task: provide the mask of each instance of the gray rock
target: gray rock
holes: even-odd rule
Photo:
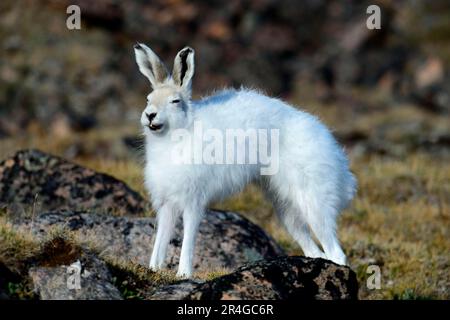
[[[50,266],[40,266],[30,268],[29,275],[36,291],[40,299],[45,300],[101,300],[122,299],[120,292],[114,285],[112,276],[105,263],[93,254],[89,253],[83,253],[78,259],[66,265]],[[70,266],[76,266],[78,261],[80,269],[75,268],[69,269]],[[79,287],[75,279],[79,274]]]
[[[52,226],[64,226],[80,235],[82,239],[89,241],[104,255],[123,258],[147,267],[153,244],[153,236],[155,232],[155,218],[120,217],[62,210],[39,214],[32,220],[31,218],[17,219],[13,223],[30,228],[35,235],[43,238]],[[225,268],[234,269],[246,263],[263,259],[270,259],[284,254],[283,250],[262,229],[236,213],[213,210],[207,213],[201,224],[196,246],[194,265],[194,271],[212,271],[219,268]],[[174,236],[169,245],[167,260],[169,268],[175,268],[178,264],[182,241],[182,226],[181,221],[177,226]]]
[[[322,259],[314,259],[302,257],[280,257],[272,260],[261,261],[242,267],[230,274],[205,282],[186,281],[162,287],[155,291],[149,299],[175,299],[198,300],[283,300],[306,300],[317,299],[321,300],[358,299],[358,285],[355,273],[349,267],[336,265],[330,261]]]
[[[45,210],[63,209],[94,210],[98,212],[113,212],[119,214],[133,214],[142,213],[146,207],[146,202],[138,193],[132,190],[124,183],[106,174],[102,174],[75,164],[58,157],[47,154],[37,150],[26,150],[18,152],[12,157],[0,163],[0,206],[12,207],[12,205],[17,205],[25,208],[34,206],[36,200],[40,209]]]
[[[201,285],[205,283],[205,281],[197,280],[184,280],[179,282],[161,287],[159,288],[149,296],[146,298],[153,300],[181,300],[185,299],[196,289]]]

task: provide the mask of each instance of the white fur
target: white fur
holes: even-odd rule
[[[242,190],[250,181],[259,183],[273,203],[277,213],[287,230],[299,244],[306,256],[326,258],[340,264],[346,264],[346,259],[336,236],[336,217],[349,203],[355,194],[356,180],[350,171],[347,157],[330,132],[316,117],[296,109],[281,100],[268,97],[256,91],[246,89],[222,91],[195,102],[190,99],[190,85],[194,69],[192,48],[184,86],[178,85],[169,74],[165,81],[158,84],[152,83],[154,90],[149,96],[149,101],[141,119],[146,139],[145,185],[150,194],[153,206],[157,213],[158,228],[149,268],[157,270],[163,267],[167,248],[177,217],[183,215],[184,233],[178,276],[188,277],[192,276],[192,265],[196,236],[200,222],[207,207],[212,201],[225,198]],[[201,121],[204,128],[214,128],[224,132],[228,128],[279,129],[279,172],[271,176],[260,176],[260,165],[234,165],[174,164],[171,151],[182,142],[172,142],[170,132],[178,127],[192,131],[194,121]],[[161,130],[151,131],[146,114],[153,112],[157,114],[152,123],[165,124]],[[136,54],[137,61],[142,72],[145,57]],[[312,238],[313,234],[322,247],[323,252]],[[175,97],[180,103],[171,103]],[[179,68],[177,59],[174,68]]]

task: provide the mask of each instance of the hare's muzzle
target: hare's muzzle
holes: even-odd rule
[[[154,131],[158,131],[158,130],[162,129],[163,125],[164,124],[160,124],[152,123],[152,122],[156,116],[158,114],[154,113],[150,113],[150,114],[147,113],[145,114],[149,122],[148,126],[150,130]]]

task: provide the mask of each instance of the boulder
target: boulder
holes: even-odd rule
[[[60,267],[48,268],[30,268],[29,275],[37,293],[39,298],[42,300],[115,300],[122,299],[119,290],[112,284],[110,279],[104,279],[105,275],[96,273],[95,275],[90,274],[88,276],[81,275],[80,280],[81,284],[79,288],[70,288],[67,284],[69,266],[58,266]]]
[[[114,280],[105,262],[89,251],[74,247],[63,240],[58,238],[50,243],[43,251],[43,255],[37,259],[34,267],[29,268],[29,275],[35,291],[39,298],[45,300],[113,300],[122,299],[120,292],[114,284]]]
[[[60,226],[76,232],[82,239],[94,244],[96,250],[101,251],[103,255],[122,258],[143,265],[147,267],[153,244],[153,237],[155,233],[155,217],[121,217],[73,211],[61,210],[39,214],[34,217],[12,219],[16,225],[25,227],[38,237],[44,238],[52,227]],[[285,253],[270,236],[265,233],[262,229],[236,213],[212,210],[205,215],[201,224],[197,241],[194,265],[194,270],[205,272],[220,268],[234,269],[246,263],[263,259],[272,259]],[[181,220],[177,225],[174,236],[169,245],[167,261],[169,268],[175,268],[178,264],[181,248],[183,231]]]
[[[197,300],[308,300],[314,299],[325,300],[348,299],[358,299],[358,286],[356,275],[349,267],[337,265],[330,261],[322,259],[314,259],[296,256],[290,257],[280,257],[275,259],[256,262],[242,267],[230,274],[202,283],[189,280],[162,287],[157,290],[151,295],[149,299],[174,299]]]
[[[0,163],[0,206],[12,207],[13,205],[25,207],[32,207],[36,202],[41,210],[69,209],[74,210],[88,210],[120,214],[136,214],[144,212],[146,204],[143,198],[124,183],[107,174],[98,173],[90,169],[75,164],[58,157],[47,154],[37,150],[25,150],[17,152],[13,157],[7,159]]]

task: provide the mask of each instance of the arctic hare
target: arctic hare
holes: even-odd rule
[[[194,50],[187,46],[176,54],[172,74],[168,72],[167,68],[154,52],[144,44],[135,44],[134,49],[139,70],[149,79],[153,90],[147,97],[147,104],[141,118],[145,139],[146,156],[145,175],[145,185],[149,192],[153,206],[157,213],[157,232],[149,266],[153,271],[163,268],[166,252],[177,218],[182,214],[184,231],[180,261],[177,276],[191,277],[196,236],[200,223],[209,203],[240,191],[250,182],[259,183],[272,202],[279,218],[288,231],[301,247],[306,256],[326,258],[338,264],[346,264],[346,258],[336,235],[336,217],[349,203],[355,194],[356,180],[350,171],[347,157],[330,132],[316,117],[297,109],[278,99],[268,97],[256,91],[247,89],[233,89],[223,90],[197,101],[191,100],[191,86],[194,73]],[[270,163],[263,163],[259,157],[256,162],[248,163],[249,155],[245,156],[244,162],[230,163],[195,161],[189,152],[194,144],[208,144],[194,134],[196,124],[213,131],[215,139],[225,139],[227,130],[239,129],[248,135],[234,149],[224,148],[224,152],[239,152],[248,145],[252,130],[276,130],[278,134],[274,135],[277,139],[252,145],[258,153],[263,146],[272,152]],[[187,161],[181,162],[177,159],[175,150],[188,153]],[[273,172],[263,174],[261,169],[274,163],[278,163]],[[189,139],[179,139],[179,131],[187,132]],[[314,234],[322,249],[315,243]]]

